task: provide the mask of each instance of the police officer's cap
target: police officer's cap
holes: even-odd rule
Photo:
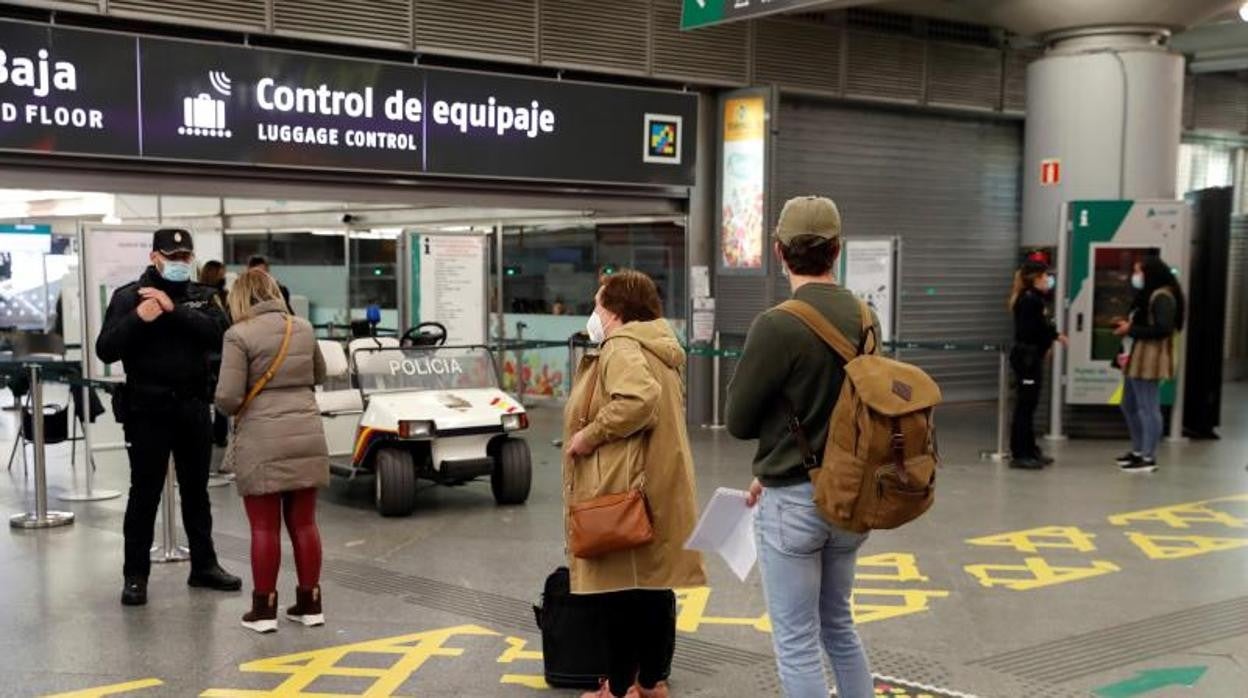
[[[163,255],[168,256],[180,253],[193,253],[193,242],[190,233],[184,229],[174,228],[163,228],[156,231],[153,236],[153,251],[159,252]]]

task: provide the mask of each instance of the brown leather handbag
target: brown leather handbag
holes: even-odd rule
[[[644,492],[645,479],[643,470],[640,486],[621,493],[606,494],[569,506],[568,517],[570,525],[568,547],[576,558],[591,559],[611,553],[637,548],[649,543],[655,538],[647,501]],[[600,376],[596,367],[587,400],[582,411],[581,428],[590,423],[588,412],[593,402]]]

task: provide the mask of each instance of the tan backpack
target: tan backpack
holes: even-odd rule
[[[832,524],[854,532],[896,528],[924,514],[934,502],[935,473],[939,462],[933,420],[934,407],[941,402],[941,393],[935,381],[918,367],[878,355],[878,343],[869,308],[861,302],[862,343],[857,347],[812,305],[792,299],[777,308],[798,318],[846,361],[845,380],[831,417],[822,463],[818,463],[796,413],[790,410],[790,430],[796,437],[814,485],[814,499],[823,517]]]

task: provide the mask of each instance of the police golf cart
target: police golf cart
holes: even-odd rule
[[[516,505],[527,501],[531,484],[531,454],[527,442],[515,435],[528,428],[528,417],[521,403],[501,390],[497,370],[487,346],[444,347],[445,331],[437,326],[431,334],[426,323],[399,339],[391,337],[359,338],[348,343],[345,355],[341,343],[321,341],[321,349],[336,389],[320,390],[317,395],[331,457],[331,472],[350,479],[362,473],[375,473],[375,505],[382,516],[407,516],[415,509],[418,479],[455,487],[488,476],[498,505]]]

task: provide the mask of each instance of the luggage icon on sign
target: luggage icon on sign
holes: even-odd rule
[[[185,97],[183,101],[183,124],[178,130],[179,135],[203,136],[208,137],[229,138],[233,134],[226,128],[225,109],[225,104],[224,100],[214,99],[209,93],[201,93],[194,97]]]

